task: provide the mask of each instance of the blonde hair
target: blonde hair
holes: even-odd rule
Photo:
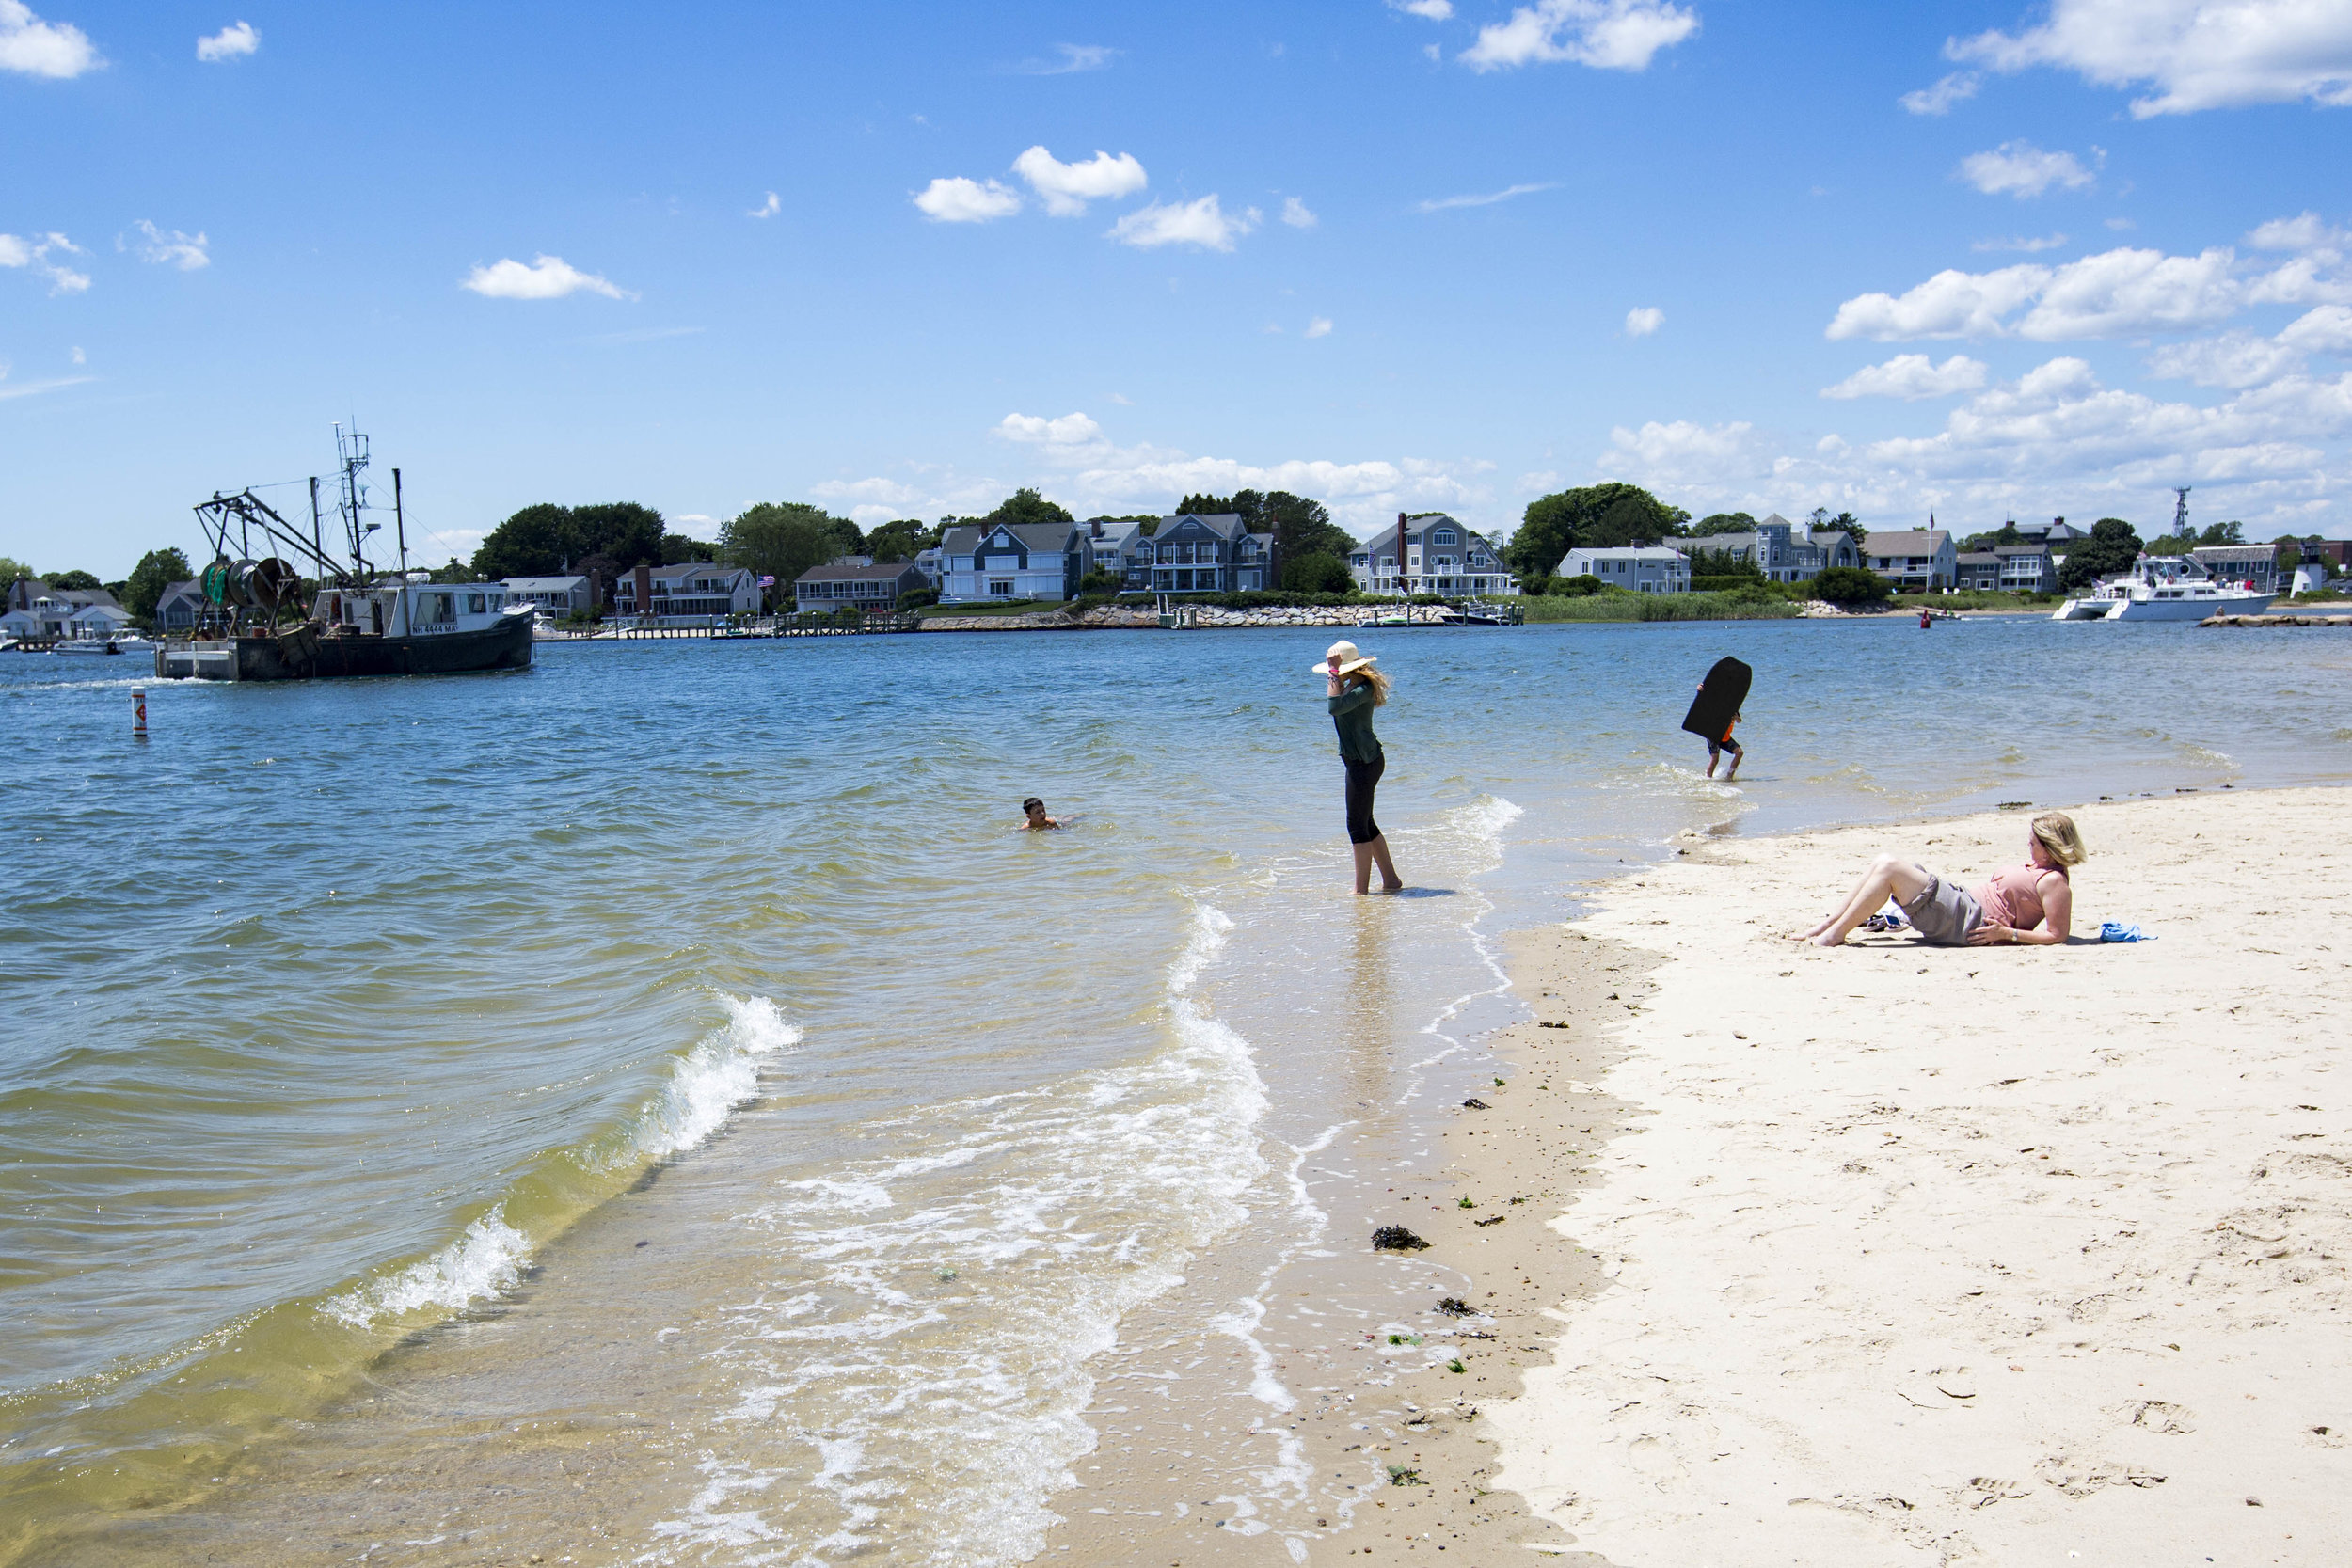
[[[1359,679],[1373,689],[1375,707],[1386,705],[1392,689],[1391,679],[1375,666],[1368,664],[1351,673],[1351,679]]]
[[[2081,863],[2088,852],[2071,817],[2062,813],[2048,812],[2035,817],[2031,825],[2032,833],[2060,866],[2071,866]]]

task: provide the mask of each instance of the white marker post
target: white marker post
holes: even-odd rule
[[[135,689],[133,693],[134,706],[134,737],[141,739],[148,739],[146,691],[142,689]]]

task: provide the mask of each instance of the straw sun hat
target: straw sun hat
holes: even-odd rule
[[[1375,663],[1375,657],[1361,655],[1353,641],[1342,641],[1330,645],[1324,661],[1311,667],[1313,673],[1344,675]],[[1330,668],[1330,661],[1335,659],[1339,662],[1336,672]]]

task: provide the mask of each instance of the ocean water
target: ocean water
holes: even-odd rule
[[[1692,828],[1742,833],[1978,806],[2352,778],[2352,732],[2333,711],[2352,654],[2338,633],[2058,625],[2038,620],[1399,629],[1365,639],[1397,680],[1379,810],[1412,896],[1352,898],[1317,633],[1009,634],[547,647],[530,673],[247,689],[136,680],[114,661],[0,655],[0,702],[15,753],[0,778],[0,846],[14,871],[0,945],[0,1561],[453,1560],[544,1539],[594,1541],[598,1561],[1009,1563],[1040,1548],[1085,1456],[1147,1418],[1104,1390],[1143,1384],[1277,1417],[1304,1398],[1254,1332],[1270,1291],[1321,1279],[1359,1250],[1353,1189],[1426,1157],[1432,1075],[1514,1012],[1495,958],[1504,931],[1571,912],[1581,889]],[[1736,785],[1703,779],[1704,748],[1675,728],[1699,673],[1726,652],[1756,667]],[[1319,1496],[1273,1432],[1213,1480],[1239,1524],[1285,1530]],[[1121,1329],[1194,1298],[1216,1358],[1154,1361]],[[1076,820],[1059,834],[1011,832],[1025,793]],[[129,736],[132,688],[148,689],[152,737]]]

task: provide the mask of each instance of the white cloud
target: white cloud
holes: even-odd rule
[[[2253,303],[2313,304],[2352,302],[2352,279],[2329,275],[2342,267],[2352,251],[2352,235],[2328,226],[2314,213],[2307,212],[2293,219],[2274,220],[2259,227],[2248,236],[2249,245],[2261,250],[2293,252],[2292,258],[2249,285],[2248,299]]]
[[[1310,323],[1304,331],[1303,336],[1308,339],[1317,339],[1330,335],[1334,328],[1334,325],[1330,318],[1318,316],[1311,319]]]
[[[1060,58],[1050,61],[1030,60],[1011,68],[1017,74],[1052,75],[1077,73],[1107,69],[1120,51],[1108,46],[1062,43],[1055,46]]]
[[[2094,183],[2094,175],[2070,152],[2044,152],[2023,139],[2003,143],[1994,150],[1974,153],[1962,161],[1956,173],[1980,192],[1988,195],[2010,194],[2023,199],[2041,196],[2054,185],[2068,189],[2083,189]],[[2093,148],[2096,163],[2104,163],[2104,152]]]
[[[810,486],[812,493],[824,499],[861,502],[854,510],[882,512],[884,520],[904,515],[906,507],[920,499],[920,492],[898,482],[878,477],[851,482],[822,482]]]
[[[1642,307],[1629,309],[1624,321],[1624,333],[1630,338],[1645,337],[1658,331],[1663,325],[1664,314],[1661,309],[1654,307]]]
[[[2031,254],[2062,246],[2068,242],[2068,235],[2059,231],[2047,236],[1980,240],[1973,243],[1971,248],[1979,252],[2020,252]]]
[[[1596,68],[1639,71],[1645,70],[1658,52],[1684,40],[1700,26],[1695,12],[1661,0],[1540,0],[1516,9],[1507,21],[1483,26],[1475,42],[1459,58],[1481,72],[1537,62],[1573,62]]]
[[[2279,341],[2245,332],[2231,332],[2217,337],[2161,346],[2148,359],[2149,372],[2156,378],[2186,380],[2206,386],[2240,388],[2272,381],[2302,365],[2302,355]]]
[[[85,293],[90,286],[91,277],[50,259],[53,250],[77,255],[82,253],[64,234],[52,231],[24,238],[0,232],[0,267],[28,269],[49,280],[53,296]]]
[[[1495,204],[1521,196],[1557,188],[1554,182],[1516,184],[1493,193],[1466,195],[1422,200],[1417,204],[1417,210],[1423,214],[1454,209]]]
[[[56,79],[72,79],[103,63],[88,37],[72,24],[43,22],[21,0],[0,0],[0,70]]]
[[[0,386],[0,401],[32,396],[64,388],[89,382],[98,378],[86,375],[56,378]],[[0,379],[4,379],[4,372],[0,372]]]
[[[2298,352],[2352,358],[2352,308],[2338,304],[2318,307],[2288,325],[2278,336],[2278,341]]]
[[[1307,229],[1315,227],[1319,221],[1317,215],[1308,208],[1302,200],[1295,196],[1286,198],[1280,216],[1282,223],[1295,228]]]
[[[928,187],[913,198],[914,204],[932,222],[985,222],[1017,214],[1022,204],[1019,195],[993,179],[981,183],[963,177],[935,178]]]
[[[1189,203],[1152,204],[1124,215],[1107,235],[1120,243],[1139,247],[1154,247],[1174,243],[1230,252],[1235,239],[1253,230],[1262,216],[1254,206],[1232,217],[1222,213],[1217,195],[1213,194]]]
[[[1099,150],[1091,160],[1067,164],[1058,161],[1041,144],[1030,148],[1014,160],[1013,167],[1041,198],[1050,215],[1080,216],[1091,199],[1120,198],[1144,189],[1148,182],[1145,169],[1131,153],[1114,155]]]
[[[1820,393],[1823,398],[1846,400],[1867,397],[1891,397],[1912,402],[1981,388],[1987,379],[1988,366],[1960,354],[1950,356],[1939,367],[1925,354],[1899,355],[1882,364],[1866,367]]]
[[[149,220],[140,219],[136,225],[146,238],[137,249],[141,259],[151,263],[168,264],[183,271],[200,270],[209,264],[208,239],[202,231],[192,236],[179,230],[162,230]]]
[[[2211,248],[2194,257],[2170,257],[2157,251],[2127,247],[2090,256],[2057,268],[2025,263],[1979,275],[1947,269],[1899,297],[1881,293],[1858,296],[1842,303],[1825,334],[1833,341],[1865,337],[1880,341],[2016,336],[2038,341],[2128,336],[2144,332],[2191,329],[2227,318],[2246,296],[2233,276],[2234,253],[2226,247]],[[2033,309],[2013,322],[2008,319],[2030,301]]]
[[[1899,100],[1900,106],[1912,114],[1921,116],[1941,116],[1948,113],[1953,104],[1974,97],[1979,90],[1979,79],[1975,72],[1955,72],[1944,76],[1931,87],[1905,94]]]
[[[2050,278],[2050,269],[2034,265],[2018,265],[1985,274],[1970,274],[1952,269],[1944,270],[1899,297],[1881,293],[1861,295],[1842,303],[1825,335],[1833,341],[1862,337],[1882,341],[1999,336],[2004,330],[2002,318],[2029,300]]]
[[[993,432],[1007,440],[1025,445],[1049,447],[1065,451],[1075,448],[1095,448],[1105,444],[1102,429],[1096,421],[1080,411],[1053,419],[1016,413],[1007,415]]]
[[[1451,19],[1455,12],[1451,0],[1387,0],[1390,7],[1398,11],[1436,22],[1443,22]]]
[[[71,348],[70,353],[71,362],[77,366],[85,365],[87,361],[84,349],[78,345]]]
[[[2352,8],[2332,0],[2053,0],[2046,21],[2012,35],[1996,30],[1947,41],[1947,56],[2010,72],[2043,64],[2074,71],[2094,84],[2123,89],[2145,86],[2154,90],[2131,102],[2136,118],[2266,103],[2310,102],[2339,106],[2352,104]]]
[[[746,216],[763,219],[777,215],[781,210],[778,193],[769,190],[765,195],[765,200],[762,206],[747,211]]]
[[[258,30],[241,19],[214,35],[199,38],[196,46],[196,57],[202,62],[219,62],[253,55],[258,51],[260,37]]]
[[[530,266],[508,258],[490,265],[474,267],[459,286],[486,297],[521,300],[540,300],[560,298],[577,292],[589,292],[619,300],[637,297],[599,276],[580,271],[557,257],[540,254]]]

